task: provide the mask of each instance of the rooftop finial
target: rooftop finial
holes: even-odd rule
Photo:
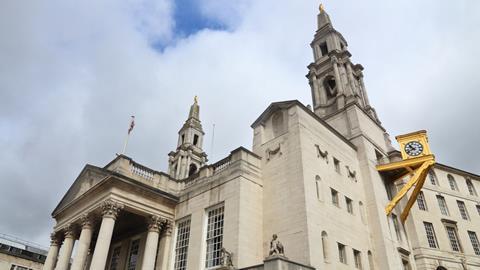
[[[198,104],[198,97],[196,94],[194,98],[194,103],[197,104]]]
[[[324,12],[324,6],[322,2],[319,7],[320,13]]]

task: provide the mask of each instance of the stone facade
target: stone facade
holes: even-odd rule
[[[346,40],[333,26],[327,13],[321,10],[318,16],[318,29],[311,44],[315,61],[309,65],[307,77],[312,90],[313,110],[296,100],[272,103],[253,123],[253,145],[251,151],[241,147],[232,151],[229,156],[213,164],[208,164],[207,155],[202,149],[204,133],[200,121],[200,107],[196,98],[185,123],[179,132],[177,148],[169,154],[168,174],[146,167],[123,155],[118,156],[103,168],[87,164],[52,214],[57,221],[52,234],[52,243],[44,269],[68,269],[68,262],[73,254],[72,269],[185,270],[210,269],[419,269],[480,269],[480,252],[477,239],[480,232],[480,206],[476,190],[480,189],[480,176],[438,164],[434,170],[438,184],[425,184],[422,196],[424,200],[414,207],[404,227],[398,218],[401,205],[388,217],[383,209],[403,184],[378,173],[376,164],[398,160],[400,154],[392,146],[389,138],[368,98],[363,79],[362,66],[351,62]],[[442,215],[438,207],[437,196],[443,196],[451,212]],[[454,177],[457,187],[448,179]]]

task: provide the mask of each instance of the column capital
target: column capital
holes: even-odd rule
[[[82,214],[79,221],[82,229],[92,228],[94,224],[93,217],[88,213]]]
[[[50,240],[51,246],[57,245],[55,246],[57,246],[61,245],[62,241],[63,240],[59,237],[57,232],[54,232],[50,234],[51,242]]]
[[[102,202],[101,206],[102,210],[102,213],[103,217],[109,217],[115,219],[117,218],[120,212],[123,208],[124,207],[123,205],[112,200],[107,200],[103,202]]]
[[[151,215],[151,216],[147,218],[148,226],[148,231],[156,232],[160,232],[160,230],[165,219],[155,215]]]
[[[167,236],[171,236],[172,232],[172,226],[173,222],[172,221],[168,219],[164,219],[163,223],[162,224],[162,233]]]
[[[67,224],[63,229],[64,237],[67,238],[71,238],[75,239],[76,237],[76,230],[74,225],[72,224]]]

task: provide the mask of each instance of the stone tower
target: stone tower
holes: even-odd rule
[[[355,147],[365,194],[368,194],[366,205],[369,226],[372,232],[372,240],[375,257],[375,264],[377,269],[399,269],[400,262],[407,261],[410,253],[408,244],[392,237],[391,227],[399,213],[394,212],[394,215],[386,216],[384,209],[385,205],[390,201],[392,193],[396,193],[394,184],[383,178],[376,169],[376,165],[382,160],[395,159],[397,154],[391,144],[389,136],[381,124],[374,109],[369,102],[363,79],[363,67],[359,64],[352,63],[345,38],[334,28],[326,11],[321,7],[318,16],[318,28],[311,44],[315,61],[308,66],[309,71],[307,75],[311,88],[314,113],[350,141]]]
[[[203,143],[204,131],[203,131],[199,115],[200,109],[197,97],[195,97],[194,104],[191,105],[188,118],[178,133],[179,135],[176,151],[169,152],[169,167],[168,171],[170,176],[177,179],[184,179],[197,172],[207,161],[207,156],[202,147]]]
[[[321,8],[317,18],[318,22],[318,28],[311,44],[313,50],[314,62],[309,65],[309,72],[307,75],[311,87],[313,103],[315,113],[321,117],[327,116],[335,112],[344,108],[347,104],[354,103],[367,112],[369,116],[379,123],[375,111],[370,105],[363,81],[362,65],[352,63],[350,59],[351,55],[347,48],[347,42],[343,36],[333,26],[328,14]]]

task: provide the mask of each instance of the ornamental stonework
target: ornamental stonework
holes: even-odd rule
[[[108,201],[104,201],[101,205],[102,213],[103,217],[109,217],[115,219],[117,218],[120,212],[123,208],[124,207],[122,204],[115,202],[111,200],[106,200]]]

